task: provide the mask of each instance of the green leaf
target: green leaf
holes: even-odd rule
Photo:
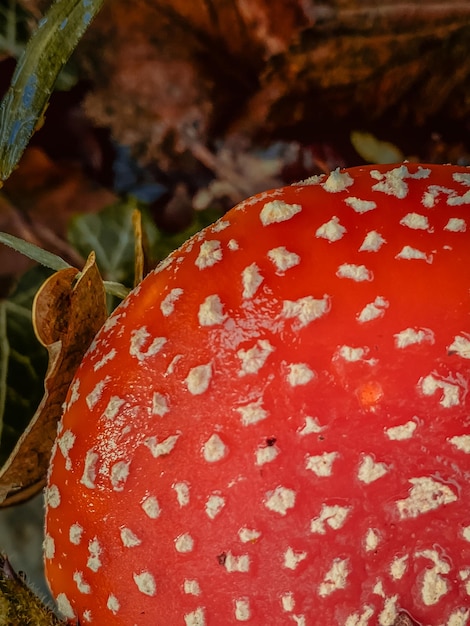
[[[47,366],[47,352],[35,337],[31,319],[31,308],[34,295],[50,272],[41,267],[35,267],[24,275],[20,281],[16,290],[10,298],[0,301],[0,467],[4,463],[13,449],[18,439],[29,423],[42,397],[44,390],[43,382]]]
[[[114,296],[120,299],[125,299],[130,292],[130,288],[126,288],[125,286],[120,283],[112,281],[103,281],[103,283],[106,293],[110,295],[110,296]]]
[[[22,239],[9,234],[8,233],[0,232],[0,242],[10,247],[16,251],[39,263],[44,266],[57,271],[71,267],[67,262],[60,257]]]
[[[132,214],[136,207],[136,201],[131,198],[115,204],[98,213],[77,216],[72,219],[69,226],[68,239],[70,243],[82,256],[87,257],[91,250],[95,251],[97,264],[103,276],[107,293],[123,298],[127,294],[122,285],[132,288],[134,280],[135,246]],[[157,228],[144,206],[140,206],[143,228],[150,255],[150,262],[157,263],[182,244],[191,236],[220,217],[220,212],[212,210],[200,211],[195,212],[194,220],[188,228],[176,234],[165,234]]]
[[[106,283],[106,291],[114,283],[119,283],[132,287],[134,279],[134,269],[135,247],[132,214],[137,205],[133,199],[116,203],[96,214],[84,214],[73,218],[69,224],[68,239],[71,244],[85,259],[91,251],[95,251],[97,264]],[[158,235],[157,229],[151,220],[143,213],[144,230],[152,248]]]
[[[43,113],[58,76],[92,20],[103,4],[103,0],[56,0],[40,22],[38,28],[29,41],[24,52],[19,60],[9,88],[0,106],[0,180],[6,180],[20,159]]]

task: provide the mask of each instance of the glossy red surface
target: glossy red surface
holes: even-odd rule
[[[392,626],[400,610],[424,625],[465,626],[470,620],[470,426],[468,388],[470,373],[470,169],[411,165],[362,168],[250,198],[175,253],[118,308],[97,337],[72,384],[51,467],[48,491],[46,569],[52,589],[65,613],[78,615],[82,623],[151,626],[289,625]]]

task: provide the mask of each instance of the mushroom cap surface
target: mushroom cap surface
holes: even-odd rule
[[[391,626],[402,611],[424,626],[464,626],[470,622],[470,421],[468,389],[470,374],[470,170],[462,167],[405,164],[354,168],[249,198],[185,244],[145,278],[109,318],[86,355],[71,385],[52,457],[47,490],[45,558],[47,576],[62,613],[81,623],[138,626],[302,625]]]

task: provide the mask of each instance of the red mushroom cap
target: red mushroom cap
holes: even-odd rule
[[[353,168],[249,198],[174,253],[143,281],[108,320],[87,353],[70,388],[53,455],[47,489],[45,559],[48,581],[64,615],[85,624],[172,626],[288,625],[393,626],[401,614],[427,626],[464,626],[470,623],[470,409],[467,395],[470,372],[470,170],[462,167],[406,165]]]

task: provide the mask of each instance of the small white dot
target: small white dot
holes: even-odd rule
[[[417,213],[414,212],[406,214],[400,221],[400,224],[414,230],[429,230],[429,221],[427,217]]]
[[[185,381],[189,392],[193,395],[201,395],[208,389],[212,375],[212,367],[211,363],[207,363],[191,368]]]
[[[184,482],[177,482],[172,485],[172,488],[175,490],[178,503],[180,507],[187,506],[190,501],[190,487],[188,483]]]
[[[272,224],[289,220],[295,215],[301,211],[302,209],[301,205],[297,204],[289,204],[280,200],[274,200],[266,203],[260,213],[260,219],[264,227]]]
[[[255,454],[256,458],[256,465],[260,466],[273,461],[279,455],[279,450],[274,446],[263,445],[258,447]]]
[[[385,314],[385,310],[388,308],[389,304],[382,296],[378,296],[375,301],[366,305],[359,313],[356,318],[360,324],[364,323],[380,318]]]
[[[368,552],[374,551],[377,547],[380,541],[380,536],[376,530],[372,528],[369,528],[365,536],[364,542],[365,550]]]
[[[204,458],[207,462],[211,463],[219,461],[225,457],[228,453],[228,449],[218,434],[214,433],[203,445],[203,454]]]
[[[297,321],[293,326],[295,331],[322,317],[328,313],[330,309],[330,297],[326,294],[320,299],[316,299],[311,296],[307,296],[294,301],[288,300],[283,301],[282,316],[288,319],[293,319]]]
[[[345,203],[349,206],[356,212],[361,214],[373,210],[377,208],[377,204],[372,201],[363,200],[352,196],[345,199]]]
[[[303,551],[296,551],[291,547],[289,547],[284,554],[284,567],[293,570],[297,569],[298,565],[307,558],[307,553]]]
[[[189,533],[185,533],[176,538],[175,543],[175,547],[178,552],[183,553],[187,553],[192,551],[194,547],[194,541]]]
[[[185,594],[197,596],[201,594],[201,591],[200,586],[197,580],[193,580],[187,579],[184,581],[183,588]]]
[[[375,231],[369,231],[365,237],[359,249],[360,252],[377,252],[382,246],[386,241],[379,232]]]
[[[323,598],[330,595],[336,590],[345,589],[347,578],[350,572],[348,559],[341,559],[337,558],[334,559],[330,569],[326,574],[318,589],[319,595]]]
[[[464,219],[460,218],[450,218],[444,229],[451,232],[465,232],[466,230],[466,223]]]
[[[141,504],[142,508],[148,517],[152,519],[157,519],[160,514],[160,507],[157,498],[153,496],[147,496]]]
[[[125,400],[117,396],[112,396],[109,401],[102,415],[102,418],[111,421],[115,419],[119,414],[121,407],[125,404]]]
[[[266,340],[258,340],[256,344],[247,350],[241,349],[237,351],[237,355],[241,362],[241,367],[238,373],[239,376],[243,376],[256,373],[263,367],[268,357],[276,349]]]
[[[57,485],[52,484],[47,488],[46,492],[46,496],[45,498],[47,506],[55,509],[60,506],[61,501],[60,492]]]
[[[69,530],[69,539],[71,543],[75,545],[79,545],[81,541],[83,532],[83,528],[80,524],[76,523],[72,524]]]
[[[222,253],[220,241],[214,240],[208,240],[210,241],[205,241],[201,244],[199,253],[197,258],[194,264],[201,270],[205,269],[214,265],[222,260]]]
[[[99,458],[99,457],[95,450],[89,449],[86,454],[85,458],[83,474],[80,481],[84,486],[90,489],[94,489],[96,487],[95,483],[96,477],[96,468]]]
[[[88,407],[90,411],[94,409],[95,405],[97,404],[101,397],[105,387],[109,383],[110,377],[108,376],[98,382],[94,388],[86,397],[86,402]]]
[[[407,328],[394,335],[395,339],[395,346],[399,349],[403,349],[411,345],[426,343],[434,344],[435,340],[433,330],[426,328]]]
[[[83,573],[78,571],[76,571],[73,575],[73,579],[77,586],[78,591],[83,594],[90,594],[91,592],[91,588],[89,584],[84,580]]]
[[[147,327],[142,327],[132,331],[131,334],[129,350],[129,354],[134,357],[140,362],[144,362],[147,358],[152,357],[159,353],[168,340],[164,337],[156,337],[152,338],[152,335],[148,332]]]
[[[346,190],[350,186],[354,183],[353,179],[347,171],[341,172],[339,167],[329,174],[326,180],[321,185],[326,192],[333,193],[338,193]]]
[[[171,453],[175,447],[180,436],[180,434],[175,434],[177,435],[172,435],[160,442],[154,436],[150,437],[144,441],[144,445],[149,449],[153,457],[156,458],[167,455]]]
[[[115,615],[116,615],[120,608],[120,604],[117,598],[112,594],[110,594],[107,601],[107,608]]]
[[[223,313],[223,305],[218,295],[214,294],[206,297],[206,298],[200,306],[198,313],[198,319],[201,326],[212,326],[220,324],[227,318],[227,315]]]
[[[249,555],[244,555],[236,556],[229,552],[225,556],[225,560],[224,565],[227,571],[231,573],[234,572],[248,572],[250,568],[250,559]]]
[[[300,263],[300,256],[293,252],[288,251],[285,247],[277,247],[279,248],[274,248],[268,251],[267,255],[269,259],[275,266],[278,272],[278,273],[282,273],[291,268],[294,267]]]
[[[62,454],[66,462],[66,469],[70,471],[72,469],[72,465],[71,460],[69,456],[71,450],[75,442],[76,436],[69,430],[65,430],[58,440],[58,447]]]
[[[205,507],[205,511],[207,515],[210,519],[213,519],[221,512],[225,505],[225,499],[219,494],[212,494],[207,500]]]
[[[118,461],[112,466],[110,478],[113,490],[118,492],[123,491],[126,482],[129,475],[129,469],[130,463],[123,461]]]
[[[338,505],[331,505],[323,504],[319,516],[311,520],[311,524],[310,529],[312,533],[325,535],[327,531],[326,525],[333,530],[337,530],[343,527],[352,508]]]
[[[296,492],[283,486],[278,486],[273,491],[266,494],[267,498],[265,503],[265,507],[283,516],[286,515],[287,511],[295,506]]]
[[[235,409],[241,416],[241,421],[244,426],[252,425],[261,421],[268,417],[268,413],[262,406],[262,400],[261,397],[258,401],[249,403],[245,405],[239,407]]]
[[[245,598],[235,600],[235,619],[238,621],[246,621],[250,620],[251,616],[251,612],[249,600]]]
[[[188,626],[206,626],[205,611],[203,607],[199,607],[194,611],[190,613],[184,615],[185,625]]]
[[[160,307],[162,314],[166,317],[170,316],[173,313],[175,304],[184,292],[181,288],[176,288],[171,290],[165,298],[161,301]]]
[[[423,260],[428,263],[432,263],[433,257],[432,255],[428,255],[424,252],[408,245],[405,245],[402,249],[396,256],[395,258],[399,259],[410,260]]]
[[[417,427],[417,423],[410,420],[404,424],[389,428],[385,429],[385,433],[388,438],[392,440],[404,440],[408,439],[412,437]]]
[[[76,619],[76,615],[68,598],[65,593],[60,593],[56,598],[57,607],[63,616],[68,619]]]
[[[52,537],[48,534],[45,535],[43,546],[44,554],[44,555],[46,559],[51,559],[54,557],[55,551],[55,543],[53,537]]]
[[[133,573],[133,578],[137,587],[142,594],[150,596],[154,596],[156,592],[156,585],[154,577],[147,570],[138,574]]]
[[[261,532],[257,530],[243,527],[238,532],[240,540],[244,543],[253,543],[257,541],[261,536]]]
[[[356,282],[373,281],[373,273],[369,270],[363,265],[349,264],[346,263],[339,266],[336,275],[340,278],[350,279]]]
[[[295,363],[288,365],[288,373],[287,378],[289,385],[293,387],[305,385],[309,383],[315,376],[315,374],[306,363]]]
[[[154,392],[152,400],[152,415],[156,415],[162,417],[169,412],[169,406],[167,398],[163,394],[156,392]]]
[[[121,540],[124,547],[130,548],[138,546],[142,543],[141,539],[131,530],[129,528],[123,527],[120,532]]]
[[[456,354],[462,358],[466,359],[470,359],[470,340],[468,337],[457,335],[454,339],[453,343],[447,349],[449,354]]]
[[[253,297],[263,281],[263,276],[260,274],[259,267],[254,263],[244,269],[242,273],[242,282],[243,290],[242,297],[245,299],[249,299]]]
[[[321,225],[316,231],[316,237],[325,239],[331,242],[335,242],[341,239],[347,231],[345,227],[341,225],[337,216],[334,216],[327,222]]]
[[[319,477],[328,477],[332,475],[332,470],[334,462],[339,456],[339,452],[325,452],[320,455],[306,456],[306,469],[310,470],[314,473]]]
[[[101,547],[97,538],[95,538],[89,542],[88,549],[89,554],[87,562],[87,567],[94,572],[96,572],[101,568],[102,564],[100,557],[102,553]]]
[[[384,476],[389,471],[387,466],[383,463],[379,462],[375,462],[374,458],[370,455],[364,455],[358,470],[358,477],[361,482],[368,484],[374,482]]]
[[[292,593],[290,592],[281,596],[281,601],[283,609],[286,612],[291,612],[294,610],[295,606],[295,601]]]

